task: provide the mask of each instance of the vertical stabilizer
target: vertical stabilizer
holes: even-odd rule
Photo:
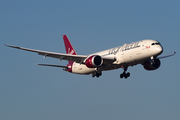
[[[77,54],[69,40],[67,36],[65,35],[63,35],[64,44],[65,44],[66,53],[69,54],[73,55],[77,55]]]

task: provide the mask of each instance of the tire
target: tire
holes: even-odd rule
[[[128,71],[127,76],[128,77],[130,77],[130,73]]]
[[[120,75],[121,80],[124,76],[123,74],[120,74]]]

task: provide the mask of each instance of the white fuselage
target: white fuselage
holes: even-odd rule
[[[111,64],[105,65],[104,65],[101,67],[99,67],[98,70],[102,71],[116,69],[120,68],[124,66],[131,66],[139,64],[143,64],[145,60],[149,59],[152,57],[156,57],[162,53],[163,51],[163,49],[159,42],[154,40],[144,40],[140,41],[128,44],[125,44],[122,46],[117,47],[103,51],[96,53],[90,55],[98,55],[104,57],[109,57],[117,59]],[[88,68],[85,64],[81,64],[74,62],[72,66],[72,73],[83,74],[89,74],[94,73],[97,69],[98,68]],[[154,43],[159,43],[157,44],[152,44]]]

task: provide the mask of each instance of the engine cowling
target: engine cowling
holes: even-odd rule
[[[103,60],[101,56],[97,55],[94,55],[90,56],[90,57],[86,59],[85,64],[88,68],[95,68],[102,65],[103,64]]]
[[[155,70],[159,68],[161,64],[160,60],[158,59],[153,59],[155,60],[148,59],[150,60],[145,61],[144,65],[143,65],[146,70]]]

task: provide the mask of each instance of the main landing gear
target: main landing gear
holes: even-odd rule
[[[130,73],[128,73],[130,72],[126,73],[128,67],[124,67],[124,69],[123,67],[124,71],[121,75],[120,73],[120,78],[123,78],[124,76],[125,79],[129,77],[130,77]]]
[[[96,75],[97,78],[102,75],[102,72],[100,71],[98,72],[94,72],[96,73],[92,74],[92,77],[95,77]]]

